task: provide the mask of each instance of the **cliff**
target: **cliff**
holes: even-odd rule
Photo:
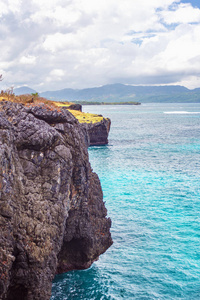
[[[85,135],[85,140],[88,146],[100,145],[104,145],[108,144],[108,137],[110,129],[111,124],[111,120],[109,118],[105,118],[101,115],[89,113],[82,112],[82,105],[68,102],[48,101],[52,102],[55,106],[60,108],[69,110],[75,117],[79,122]]]
[[[95,123],[81,123],[82,128],[85,129],[86,135],[87,133],[88,145],[91,146],[104,145],[108,144],[108,137],[110,129],[111,122],[109,118],[104,118],[100,121]]]
[[[103,253],[111,246],[112,242],[110,232],[111,220],[106,217],[107,213],[104,203],[99,177],[92,170],[88,158],[87,143],[84,131],[75,117],[67,110],[56,108],[43,104],[31,104],[27,106],[6,101],[1,101],[0,106],[0,234],[0,299],[14,300],[46,300],[50,298],[52,281],[56,273],[65,272],[69,270],[87,268]]]
[[[94,114],[90,113],[86,113],[82,112],[82,107],[80,111],[74,110],[70,109],[72,108],[67,108],[77,119],[81,125],[82,128],[85,133],[88,146],[100,145],[104,145],[108,144],[108,137],[110,129],[111,124],[111,120],[109,118],[105,118],[101,115]]]

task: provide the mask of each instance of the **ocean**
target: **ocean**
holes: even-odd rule
[[[200,104],[167,104],[151,103],[138,106],[84,106],[82,111],[100,114],[110,118],[112,122],[108,146],[89,147],[89,156],[93,170],[99,175],[109,216],[112,220],[112,231],[113,245],[88,270],[72,271],[55,277],[53,284],[51,300],[81,300],[133,299],[144,300],[158,299],[162,300],[173,299],[182,299],[193,300],[200,299]]]

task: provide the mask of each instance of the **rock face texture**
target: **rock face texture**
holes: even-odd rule
[[[44,105],[26,107],[22,105],[4,101],[0,103],[0,299],[7,300],[46,300],[50,298],[52,281],[56,273],[65,272],[69,270],[86,268],[112,245],[112,241],[110,233],[111,220],[106,217],[107,212],[103,202],[103,197],[100,182],[97,175],[93,173],[89,162],[85,135],[78,122],[67,110],[56,110]]]
[[[110,129],[111,122],[109,118],[102,118],[104,119],[100,122],[96,123],[82,123],[81,125],[83,129],[86,132],[87,136],[88,144],[89,146],[104,145],[108,144],[108,137]]]
[[[85,139],[88,146],[100,145],[104,145],[108,144],[108,137],[110,129],[111,124],[111,120],[108,118],[103,118],[102,115],[97,115],[101,117],[102,117],[102,121],[98,122],[85,123],[81,123],[81,125],[82,129],[85,134]],[[81,111],[82,113],[82,105],[78,104],[73,104],[66,109],[68,109]]]

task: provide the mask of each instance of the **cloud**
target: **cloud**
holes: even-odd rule
[[[190,2],[184,4],[179,1],[167,0],[104,0],[100,1],[94,0],[30,0],[29,5],[23,0],[8,0],[7,4],[0,0],[0,45],[1,49],[0,66],[5,79],[1,84],[18,86],[25,84],[39,91],[58,89],[67,87],[76,88],[92,87],[109,83],[119,82],[133,84],[162,84],[167,83],[176,84],[181,82],[189,87],[199,86],[200,69],[199,60],[200,47],[199,43],[200,29],[200,9],[193,7]]]
[[[200,9],[191,7],[191,4],[187,3],[185,4],[180,4],[176,9],[172,10],[165,11],[161,14],[165,23],[169,24],[173,24],[179,23],[179,24],[200,22]]]
[[[28,64],[26,65],[30,64],[31,65],[35,64],[36,58],[35,56],[28,55],[26,56],[22,56],[20,60],[20,63],[23,64]]]

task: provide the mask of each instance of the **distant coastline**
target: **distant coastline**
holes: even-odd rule
[[[126,102],[101,102],[89,101],[91,102],[85,101],[78,101],[79,104],[84,105],[141,105],[141,103],[139,102],[132,102],[134,101]]]

